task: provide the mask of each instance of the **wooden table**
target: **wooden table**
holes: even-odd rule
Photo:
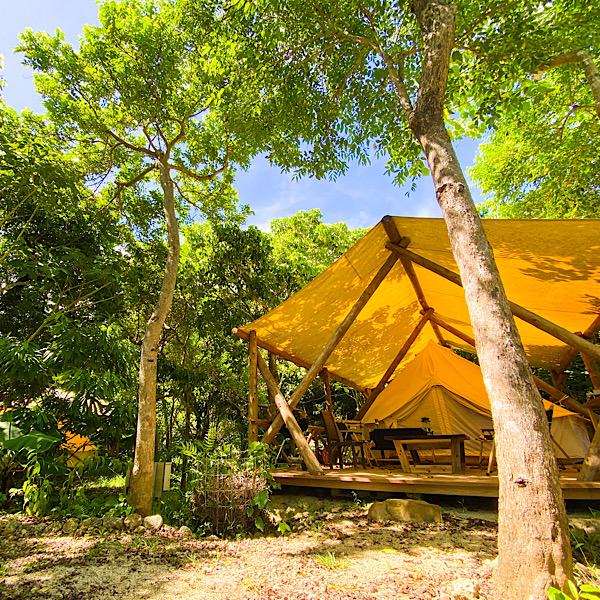
[[[405,472],[410,472],[411,468],[405,449],[411,453],[415,465],[420,463],[419,450],[451,449],[452,471],[453,474],[463,474],[465,469],[466,463],[464,441],[469,437],[464,434],[451,434],[449,435],[435,435],[408,437],[394,437],[393,435],[387,436],[383,439],[393,442],[402,467]]]

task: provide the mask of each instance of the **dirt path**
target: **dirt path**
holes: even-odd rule
[[[490,580],[496,557],[496,523],[467,515],[444,513],[444,523],[440,525],[375,524],[366,520],[366,507],[332,501],[316,506],[312,499],[291,508],[289,498],[277,497],[276,513],[285,516],[292,526],[292,533],[284,537],[269,537],[232,540],[183,538],[172,528],[163,528],[159,533],[94,535],[83,536],[58,534],[51,527],[44,527],[22,519],[23,526],[15,532],[0,538],[0,598],[46,598],[66,600],[213,599],[307,600],[312,599],[429,599],[452,598],[457,588],[464,588],[467,598],[490,597]]]

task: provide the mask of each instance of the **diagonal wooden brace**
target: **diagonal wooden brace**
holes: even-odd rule
[[[323,471],[315,455],[310,448],[286,400],[280,390],[274,378],[260,353],[258,353],[258,367],[270,391],[271,391],[282,418],[291,435],[310,474],[315,475],[324,475]]]
[[[509,301],[510,307],[513,315],[560,340],[570,346],[592,357],[596,360],[600,361],[600,347],[554,323],[513,302]],[[389,241],[386,245],[387,248],[398,253],[398,255],[408,257],[413,262],[439,275],[461,287],[462,283],[460,275],[432,261]]]
[[[392,253],[377,273],[333,334],[292,395],[289,402],[290,409],[294,409],[314,379],[318,376],[328,359],[369,300],[390,271],[398,259],[398,254]],[[283,424],[283,418],[279,414],[274,420],[262,439],[263,443],[270,443]]]

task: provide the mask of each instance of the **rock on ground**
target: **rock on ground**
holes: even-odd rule
[[[163,519],[161,515],[154,515],[143,518],[143,526],[149,529],[158,530],[162,527],[163,523]]]
[[[422,522],[442,523],[441,507],[421,500],[403,499],[389,499],[382,502],[376,502],[371,505],[368,514],[368,519],[372,521]]]
[[[133,513],[124,518],[124,524],[128,530],[132,531],[136,530],[138,527],[142,526],[143,519],[138,513]]]

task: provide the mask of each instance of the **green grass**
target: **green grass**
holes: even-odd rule
[[[319,564],[329,569],[339,569],[344,567],[344,561],[340,559],[331,551],[328,551],[323,554],[317,554],[315,558]]]

